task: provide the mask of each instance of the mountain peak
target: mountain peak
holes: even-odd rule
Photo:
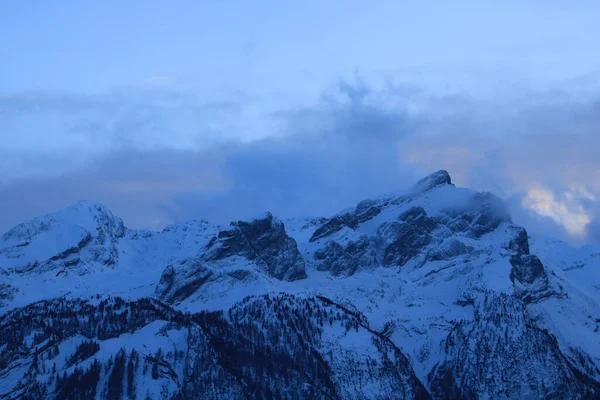
[[[484,398],[597,398],[600,393],[600,351],[597,344],[600,313],[598,257],[588,250],[578,253],[544,243],[530,246],[527,231],[512,224],[505,202],[490,193],[453,187],[449,173],[442,169],[420,180],[409,193],[368,199],[327,219],[299,220],[286,226],[279,218],[268,212],[221,227],[196,220],[166,228],[162,233],[126,232],[121,220],[97,202],[82,201],[60,211],[24,223],[0,241],[0,312],[2,321],[0,375],[0,396],[40,398],[40,393],[65,397],[69,389],[91,398],[108,391],[127,362],[127,390],[153,398],[197,398],[282,397],[281,391],[293,398],[429,398],[426,381],[434,399],[470,394]],[[244,382],[252,382],[252,392],[245,392]],[[245,360],[231,367],[230,359]],[[57,361],[50,370],[49,357]],[[194,315],[182,319],[182,311]]]
[[[450,174],[445,170],[440,170],[433,173],[418,181],[414,186],[414,190],[418,192],[424,192],[441,185],[452,185]]]
[[[122,220],[112,214],[112,212],[99,203],[91,201],[83,200],[56,212],[37,217],[18,225],[14,227],[4,234],[3,238],[6,245],[10,244],[14,241],[21,243],[29,242],[42,233],[53,231],[63,231],[79,235],[81,230],[88,232],[94,237],[101,235],[107,235],[115,238],[124,236],[125,228]]]
[[[94,235],[102,229],[111,236],[120,237],[124,234],[125,229],[121,218],[114,216],[110,210],[98,202],[82,200],[53,214],[55,219],[79,226],[90,232]]]
[[[75,203],[69,206],[58,211],[55,215],[65,216],[69,215],[86,214],[90,214],[98,216],[108,216],[114,218],[114,217],[111,211],[100,203],[95,201],[85,200],[80,200]]]

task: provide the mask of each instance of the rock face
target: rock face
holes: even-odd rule
[[[342,228],[347,227],[351,229],[355,229],[358,225],[359,219],[355,214],[347,213],[342,215],[336,216],[332,218],[326,222],[319,228],[315,231],[310,240],[312,242],[325,237],[329,236],[334,233],[340,231]]]
[[[510,278],[514,285],[517,293],[525,302],[535,302],[551,296],[561,296],[562,294],[550,287],[550,282],[548,276],[540,259],[535,255],[530,254],[529,242],[527,233],[524,228],[513,228],[513,239],[510,240],[508,247],[513,253],[509,259],[511,266]]]
[[[194,293],[213,276],[213,271],[205,266],[197,259],[188,259],[177,262],[176,265],[169,265],[162,274],[155,291],[156,297],[170,304],[177,304],[189,297]]]
[[[381,213],[382,209],[386,204],[378,204],[371,200],[366,200],[361,202],[356,206],[355,213],[358,223],[362,223],[372,219],[376,216]]]
[[[204,285],[218,281],[241,282],[249,280],[259,271],[278,280],[293,281],[306,278],[304,259],[298,250],[296,241],[286,234],[284,224],[268,212],[264,217],[248,221],[231,222],[230,229],[220,231],[210,239],[199,255],[179,260],[167,266],[161,275],[160,280],[155,290],[156,297],[170,304],[178,304],[198,292],[202,291]]]
[[[382,264],[388,266],[392,265],[397,266],[401,266],[421,252],[421,250],[428,246],[432,240],[431,233],[436,227],[436,222],[432,219],[428,217],[424,209],[420,207],[413,207],[399,216],[397,221],[382,224],[377,231],[377,237],[382,253]]]
[[[176,224],[157,232],[126,230],[121,220],[96,203],[85,202],[15,227],[0,239],[0,398],[257,399],[520,399],[524,398],[579,399],[600,398],[600,247],[591,245],[577,250],[557,241],[530,236],[525,229],[514,225],[502,201],[494,195],[455,187],[446,171],[439,171],[423,179],[407,192],[360,201],[355,207],[331,217],[296,218],[283,221],[269,214],[223,227],[199,220]]]
[[[414,187],[413,192],[424,192],[432,189],[439,186],[444,185],[452,185],[451,178],[448,172],[444,170],[440,170],[418,181]]]
[[[517,280],[521,283],[527,285],[533,284],[538,279],[548,280],[542,263],[537,256],[530,254],[528,238],[526,230],[522,228],[518,228],[513,231],[515,231],[514,238],[510,240],[508,248],[515,253],[510,258],[510,262],[512,266],[511,274],[510,276],[512,281]]]
[[[304,260],[298,250],[296,241],[287,235],[283,223],[278,219],[273,217],[271,213],[267,213],[264,217],[249,222],[241,221],[233,222],[229,230],[221,231],[208,245],[203,259],[210,262],[221,260],[234,256],[240,256],[256,262],[260,269],[269,275],[280,280],[292,281],[306,278],[305,265]]]
[[[437,248],[432,249],[428,252],[427,257],[429,261],[446,261],[451,260],[463,255],[467,255],[473,252],[473,247],[467,245],[460,240],[453,238],[448,239],[450,240],[443,241]]]
[[[474,238],[479,238],[497,229],[503,223],[510,223],[511,219],[509,214],[501,199],[490,193],[476,193],[467,203],[464,207],[452,208],[447,209],[439,220],[455,233],[464,234]]]
[[[353,275],[360,267],[373,267],[377,265],[377,254],[373,249],[369,240],[366,236],[362,236],[357,242],[351,241],[344,246],[334,241],[329,241],[326,246],[316,251],[314,256],[318,263],[316,266],[318,270],[327,271],[336,276],[342,275],[347,276]]]
[[[497,230],[503,224],[510,224],[510,217],[500,199],[488,193],[477,193],[455,199],[436,198],[436,203],[429,205],[431,216],[423,206],[413,204],[421,197],[430,198],[440,194],[434,193],[436,189],[455,189],[446,171],[440,171],[420,181],[410,192],[413,196],[387,196],[378,200],[366,200],[359,203],[354,212],[338,215],[328,220],[315,230],[310,242],[324,243],[314,253],[317,270],[329,270],[335,275],[351,275],[362,269],[371,269],[377,266],[400,267],[411,261],[423,256],[432,261],[449,260],[468,253],[474,249],[457,238],[478,239]]]
[[[513,267],[511,274],[511,279],[515,279],[524,284],[532,284],[538,279],[547,279],[543,266],[543,265],[537,256],[533,255],[515,255],[511,257],[510,261]]]

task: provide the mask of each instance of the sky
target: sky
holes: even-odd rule
[[[98,201],[123,218],[128,227],[159,230],[172,223],[201,218],[221,223],[269,210],[282,217],[331,215],[366,198],[404,189],[423,176],[439,169],[447,169],[457,185],[493,192],[506,200],[515,222],[538,234],[556,237],[577,246],[600,242],[600,29],[600,4],[596,1],[456,1],[450,2],[404,1],[202,2],[32,1],[0,2],[0,232],[31,217],[58,210],[82,199]]]

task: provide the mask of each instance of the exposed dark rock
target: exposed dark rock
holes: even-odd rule
[[[170,304],[177,304],[190,296],[194,293],[212,277],[213,273],[210,269],[206,268],[198,259],[187,259],[179,262],[175,265],[169,265],[163,272],[159,282],[155,290],[156,297]]]
[[[329,236],[345,227],[348,227],[352,229],[356,229],[359,223],[359,220],[355,214],[351,213],[347,213],[342,215],[336,216],[330,219],[315,231],[310,239],[310,242],[313,242],[319,239]]]
[[[517,254],[522,255],[529,255],[530,251],[527,231],[521,227],[514,227],[514,237],[510,241],[508,246],[510,250],[511,250]]]
[[[513,227],[514,234],[508,245],[508,249],[514,252],[510,258],[510,262],[512,266],[510,277],[513,282],[516,279],[523,284],[532,284],[539,278],[547,278],[542,261],[536,256],[530,254],[529,242],[527,233],[525,229],[520,227]]]
[[[516,294],[525,304],[534,303],[552,297],[561,297],[564,295],[560,289],[555,290],[551,287],[548,275],[540,259],[535,255],[530,254],[529,242],[527,233],[525,229],[518,227],[512,227],[513,235],[508,244],[508,248],[512,253],[509,259],[511,266],[510,278],[514,285]]]
[[[49,261],[54,261],[67,258],[72,255],[79,253],[81,249],[91,242],[93,239],[91,235],[87,232],[77,245],[67,249],[62,252],[57,254],[49,259]]]
[[[167,303],[176,304],[187,298],[197,291],[210,280],[226,275],[238,281],[244,281],[252,275],[251,271],[240,269],[225,272],[225,275],[219,271],[219,266],[213,263],[232,257],[243,257],[254,262],[259,269],[269,275],[278,279],[291,281],[306,278],[304,260],[298,250],[295,240],[287,235],[282,222],[269,213],[263,218],[253,220],[249,222],[241,221],[233,222],[229,230],[220,231],[206,246],[206,252],[198,258],[186,259],[167,267],[163,273],[155,291],[156,296]]]
[[[345,247],[334,241],[329,241],[325,247],[320,249],[315,252],[315,259],[321,262],[315,267],[319,270],[330,271],[334,276],[343,275],[348,276],[353,275],[359,268],[372,267],[377,263],[376,254],[367,236],[362,236],[357,242],[351,241],[347,243]]]
[[[360,201],[357,205],[355,209],[355,215],[359,215],[371,208],[378,205],[378,204],[375,200],[369,199],[365,199],[367,200]]]
[[[445,185],[452,185],[451,178],[448,172],[444,170],[439,170],[418,181],[414,187],[414,192],[425,192],[434,188],[438,186]]]
[[[372,240],[365,236],[356,241],[351,241],[344,246],[334,241],[330,241],[322,248],[315,252],[315,258],[321,262],[317,264],[317,269],[330,271],[334,275],[352,275],[360,268],[368,268],[378,265],[378,259],[381,264],[387,266],[394,265],[401,266],[418,254],[431,242],[431,232],[437,227],[437,222],[428,216],[425,210],[421,207],[413,207],[406,211],[395,221],[383,224],[379,227],[375,236]],[[339,217],[329,221],[331,229],[340,227],[343,220]],[[363,210],[363,215],[376,207],[364,202],[358,210]],[[467,247],[448,249],[456,252],[465,251]],[[344,214],[345,217],[352,214]],[[354,223],[354,219],[349,220]]]
[[[451,239],[439,245],[439,247],[432,249],[427,258],[431,261],[449,260],[462,255],[470,253],[474,249],[470,246],[468,246],[459,240],[455,239]]]
[[[439,222],[445,225],[456,233],[463,233],[474,238],[479,238],[484,235],[493,231],[504,222],[511,223],[511,217],[502,200],[493,194],[485,192],[486,193],[478,193],[466,204],[462,207],[444,210],[444,215],[439,218]]]
[[[365,200],[358,203],[355,210],[355,214],[358,220],[358,223],[362,223],[367,221],[371,219],[380,214],[382,210],[389,203],[386,201],[379,203],[373,200]]]
[[[435,220],[427,216],[425,210],[421,207],[413,207],[401,215],[397,221],[382,224],[377,231],[377,245],[381,249],[382,257],[382,264],[388,266],[394,265],[399,266],[403,265],[422,251],[432,240],[431,233],[435,228],[437,224]]]
[[[536,280],[540,278],[547,278],[543,264],[536,255],[515,255],[511,256],[510,261],[512,268],[510,276],[512,280],[516,279],[523,284],[532,284]]]
[[[81,261],[82,260],[78,257],[75,257],[71,259],[63,262],[64,267],[73,267],[78,265]]]
[[[207,246],[207,250],[203,257],[204,261],[208,262],[221,260],[233,256],[241,256],[256,262],[260,269],[269,275],[278,279],[290,281],[306,278],[304,260],[297,247],[296,241],[285,233],[284,224],[268,212],[265,217],[248,222],[243,221],[233,222],[229,230],[219,232],[217,236],[211,240]]]
[[[239,269],[241,270],[236,270],[228,273],[227,275],[239,281],[243,281],[247,279],[252,276],[251,272],[247,270],[243,270]]]
[[[398,218],[398,220],[422,229],[425,230],[430,231],[434,229],[437,223],[434,219],[428,217],[426,211],[421,207],[413,207],[401,214]]]
[[[367,221],[373,218],[379,214],[381,213],[381,207],[379,206],[372,206],[363,212],[359,214],[357,214],[357,216],[359,223],[362,223]]]

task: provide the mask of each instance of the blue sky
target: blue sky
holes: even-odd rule
[[[555,1],[360,2],[356,1],[226,2],[67,2],[0,2],[0,164],[0,231],[34,215],[55,210],[82,198],[101,201],[132,226],[156,229],[187,218],[207,218],[220,222],[269,209],[282,216],[334,213],[365,197],[401,189],[421,175],[442,168],[448,169],[458,184],[496,192],[511,204],[515,220],[536,232],[557,236],[577,245],[600,241],[597,198],[600,194],[599,128],[600,120],[600,5],[593,0],[571,4]]]
[[[1,90],[11,92],[48,90],[86,92],[97,92],[149,83],[176,83],[199,91],[240,90],[255,92],[317,92],[333,79],[353,73],[357,69],[363,73],[380,77],[407,78],[409,82],[437,86],[438,90],[455,89],[461,85],[473,90],[473,78],[484,79],[486,84],[500,84],[503,79],[521,80],[535,84],[580,77],[594,71],[600,57],[593,49],[597,43],[599,7],[594,1],[580,1],[574,5],[556,1],[520,2],[459,1],[455,2],[392,1],[373,4],[359,1],[253,2],[174,2],[62,1],[40,2],[2,2],[0,30],[4,63],[0,83]],[[497,77],[496,82],[490,82],[489,76],[501,72],[513,76]]]

